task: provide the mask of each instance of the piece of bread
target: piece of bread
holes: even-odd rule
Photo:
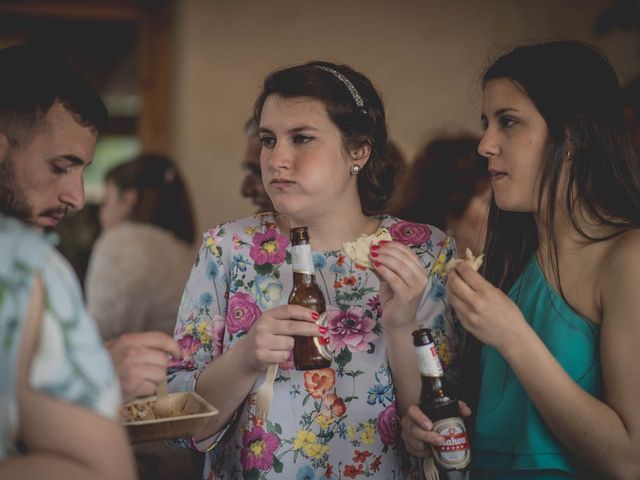
[[[450,260],[447,264],[447,272],[454,267],[460,263],[463,262],[467,263],[470,266],[477,272],[481,266],[483,262],[484,257],[484,253],[479,254],[476,258],[473,254],[469,248],[466,248],[464,258],[455,258]]]
[[[392,238],[389,232],[386,228],[379,228],[374,234],[366,235],[361,235],[357,240],[343,243],[343,249],[348,257],[349,257],[356,263],[362,266],[369,268],[373,267],[369,254],[371,245],[376,245],[382,240],[392,241]]]

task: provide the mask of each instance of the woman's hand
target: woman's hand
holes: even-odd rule
[[[408,247],[398,242],[381,241],[379,245],[373,245],[370,250],[370,255],[374,263],[374,270],[380,279],[380,302],[383,312],[381,321],[383,326],[395,328],[400,328],[414,325],[418,306],[427,285],[427,276],[423,265],[413,251]]]
[[[442,445],[446,439],[432,430],[433,426],[433,422],[427,417],[417,405],[412,405],[401,421],[402,430],[401,435],[407,450],[410,454],[419,457],[426,457],[431,455],[431,445]],[[468,417],[471,413],[471,409],[463,402],[459,400],[459,408],[461,417]]]
[[[508,345],[512,344],[513,339],[518,338],[519,331],[527,325],[523,316],[516,304],[506,295],[492,285],[468,265],[464,263],[460,263],[449,271],[447,285],[447,296],[464,328],[482,342],[492,346],[501,351]]]
[[[269,364],[284,363],[289,359],[294,346],[294,336],[321,336],[327,333],[326,328],[315,324],[319,317],[318,313],[310,309],[296,305],[282,305],[266,311],[261,316],[251,328],[245,338],[249,345],[248,351],[254,357],[249,359],[253,369],[259,371],[266,369]]]

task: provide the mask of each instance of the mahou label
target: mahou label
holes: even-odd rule
[[[434,422],[433,430],[446,439],[444,445],[433,445],[432,448],[434,455],[434,459],[441,468],[448,470],[461,470],[468,466],[471,459],[469,439],[463,421],[460,417],[451,417]]]

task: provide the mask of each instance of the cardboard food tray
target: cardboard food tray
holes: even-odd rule
[[[179,392],[169,394],[172,407],[178,412],[175,416],[145,420],[123,422],[132,443],[138,443],[190,436],[194,435],[206,422],[209,418],[214,416],[218,413],[217,409],[195,392]],[[123,406],[122,410],[129,406],[139,406],[141,410],[145,403],[154,401],[156,397],[150,396],[127,403]]]

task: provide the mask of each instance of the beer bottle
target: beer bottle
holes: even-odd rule
[[[326,306],[324,297],[315,280],[315,273],[308,231],[307,227],[291,228],[290,233],[293,270],[293,286],[288,300],[289,304],[304,306],[313,310],[321,315],[317,323],[326,326]],[[325,368],[330,367],[332,358],[324,343],[324,339],[316,337],[294,336],[295,341],[293,353],[296,370],[305,370]]]
[[[471,460],[470,445],[463,419],[459,415],[458,399],[452,396],[445,383],[443,369],[439,359],[434,340],[429,329],[425,328],[413,331],[413,341],[417,355],[421,381],[420,409],[433,421],[433,430],[446,439],[444,445],[431,445],[433,455],[440,479],[455,480],[466,478],[466,473]]]

